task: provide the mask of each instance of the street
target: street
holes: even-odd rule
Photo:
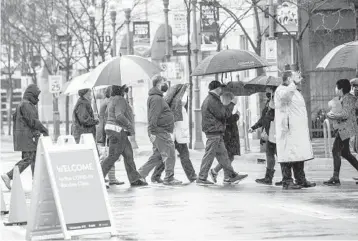
[[[119,234],[119,240],[224,240],[251,239],[356,239],[358,232],[356,228],[358,221],[358,187],[351,178],[358,175],[346,161],[342,160],[341,179],[342,185],[338,187],[325,187],[321,183],[332,175],[332,160],[320,158],[307,163],[306,173],[309,180],[317,182],[317,187],[298,191],[283,191],[281,187],[258,185],[254,180],[264,175],[265,165],[256,163],[256,157],[264,157],[263,154],[250,153],[236,158],[233,164],[235,170],[249,174],[249,177],[237,185],[229,186],[222,185],[222,172],[218,178],[218,184],[214,186],[198,186],[194,183],[181,186],[166,186],[158,184],[150,184],[146,187],[136,188],[130,188],[122,163],[116,164],[116,172],[118,179],[125,181],[126,185],[111,187],[108,192],[116,227]],[[20,157],[20,153],[12,153],[12,143],[3,141],[1,149],[1,169],[3,173],[12,167]],[[138,168],[146,161],[150,152],[149,146],[144,146],[143,138],[137,138],[143,141],[138,144],[148,151],[137,152],[135,159]],[[31,172],[28,168],[21,177],[29,204],[31,194]],[[198,172],[203,152],[191,151],[191,157],[194,167]],[[187,182],[179,160],[177,160],[176,171],[176,177],[180,180]],[[9,227],[8,230],[14,230],[24,237],[25,233],[25,227]],[[276,165],[275,182],[281,179],[280,167]],[[6,205],[10,200],[10,192],[6,191],[2,182]]]

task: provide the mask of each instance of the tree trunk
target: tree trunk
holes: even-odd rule
[[[192,73],[192,65],[191,56],[192,58],[191,51],[191,41],[190,37],[191,29],[191,25],[190,4],[188,4],[187,9],[187,42],[188,42],[187,46],[187,50],[188,54],[187,59],[189,74],[189,84],[188,103],[189,123],[189,140],[190,138],[189,146],[190,150],[193,146],[193,79],[191,75]]]
[[[66,95],[66,101],[65,106],[66,104],[65,108],[66,114],[65,119],[66,117],[66,126],[65,124],[66,131],[66,135],[69,135],[70,133],[70,124],[69,115],[70,115],[69,111],[70,107],[69,109],[70,100],[68,95]],[[69,67],[67,65],[66,70],[66,82],[68,82],[69,81],[70,73]]]
[[[12,131],[11,132],[12,126],[12,115],[13,97],[12,75],[10,72],[8,82],[9,80],[9,86],[7,96],[7,102],[9,103],[8,108],[7,118],[8,126],[8,135],[11,135]],[[10,67],[9,66],[9,71],[11,71]]]

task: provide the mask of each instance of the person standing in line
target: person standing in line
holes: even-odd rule
[[[240,117],[240,112],[236,110],[236,113],[231,115],[226,121],[226,127],[224,137],[223,136],[225,146],[227,150],[230,162],[232,163],[235,155],[241,155],[240,146],[240,142],[239,131],[237,123]],[[221,100],[224,105],[228,106],[235,97],[232,93],[228,92],[226,92],[221,96]],[[218,174],[221,170],[222,169],[222,165],[220,164],[216,164],[218,165],[214,168],[210,170],[209,174],[214,183],[216,183]],[[229,178],[228,176],[224,176],[224,180]]]
[[[112,96],[109,101],[107,109],[108,113],[108,118],[105,127],[106,134],[109,140],[109,156],[101,163],[103,175],[104,178],[122,154],[128,179],[132,187],[139,186],[144,186],[148,185],[138,172],[134,160],[132,147],[128,137],[135,134],[134,129],[134,118],[132,109],[124,97],[124,89],[119,86],[114,85],[112,88]]]
[[[256,182],[260,184],[272,185],[272,181],[274,176],[275,171],[274,166],[275,168],[275,155],[277,155],[276,144],[275,121],[274,98],[274,94],[276,90],[276,87],[266,87],[266,96],[268,99],[264,108],[261,116],[257,123],[252,126],[248,131],[251,133],[262,126],[263,132],[262,136],[266,136],[265,145],[266,143],[266,158],[267,162],[266,171],[265,177],[260,179],[256,179]],[[282,181],[275,183],[275,185],[280,186],[282,185]],[[263,142],[262,138],[260,142]]]
[[[39,96],[41,92],[37,85],[31,83],[26,89],[24,93],[23,98],[19,105],[18,105],[14,114],[13,115],[13,137],[14,151],[22,151],[22,158],[19,162],[15,164],[19,169],[20,174],[31,164],[32,178],[34,174],[37,146],[40,135],[48,136],[49,134],[47,128],[41,123],[39,119],[37,105],[39,101]],[[13,169],[6,173],[0,176],[3,180],[6,187],[11,191],[11,182],[13,179]]]
[[[213,80],[209,85],[209,93],[201,106],[202,118],[202,130],[206,135],[207,139],[205,151],[201,164],[200,171],[197,181],[197,184],[202,185],[209,185],[213,184],[211,181],[207,180],[207,177],[215,157],[224,169],[224,175],[229,178],[224,180],[224,183],[236,183],[247,177],[249,175],[240,175],[235,172],[230,162],[223,138],[226,127],[226,121],[232,114],[233,109],[237,102],[237,98],[234,98],[228,106],[224,106],[220,98],[221,95],[225,86],[218,81]]]
[[[275,111],[276,143],[278,161],[281,165],[283,180],[283,189],[292,190],[301,189],[302,187],[307,188],[316,186],[316,184],[308,181],[305,176],[304,166],[304,162],[314,159],[312,147],[309,133],[307,112],[305,102],[303,96],[297,88],[301,81],[301,77],[299,73],[291,71],[284,71],[282,78],[283,82],[276,90],[274,97]],[[293,182],[292,175],[292,169],[293,171],[296,183]]]
[[[357,134],[358,130],[357,122],[355,113],[357,102],[357,98],[350,93],[351,87],[350,83],[348,79],[341,79],[337,81],[335,91],[340,100],[342,104],[342,108],[339,113],[335,113],[331,112],[326,115],[331,120],[337,121],[335,126],[336,136],[334,141],[332,150],[334,169],[333,176],[329,180],[324,182],[324,185],[332,186],[336,186],[340,185],[340,181],[339,176],[341,164],[341,156],[344,157],[358,172],[358,162],[356,158],[351,154],[350,147],[350,138],[354,137]]]
[[[157,75],[152,78],[152,83],[153,87],[149,90],[149,95],[147,103],[148,127],[148,134],[153,146],[153,154],[149,159],[139,170],[139,172],[143,178],[147,177],[150,171],[163,162],[165,163],[165,176],[163,184],[168,185],[180,185],[182,182],[174,178],[174,171],[176,158],[175,153],[174,134],[173,136],[174,126],[174,115],[168,104],[163,97],[163,93],[168,90],[168,85],[165,78]]]
[[[108,114],[107,107],[111,96],[111,92],[112,86],[110,86],[106,88],[105,93],[105,98],[99,109],[99,123],[96,137],[97,139],[97,143],[99,143],[106,149],[108,145],[108,140],[105,131],[105,125],[107,121]],[[109,185],[123,185],[124,183],[117,180],[115,172],[115,163],[108,173],[108,176],[109,180],[105,180],[105,182],[109,182]]]
[[[188,89],[188,84],[179,84],[171,87],[168,92],[164,99],[168,104],[174,114],[174,139],[175,149],[178,151],[182,166],[187,177],[190,182],[196,181],[197,177],[194,168],[190,159],[189,148],[188,149],[189,137],[189,123],[187,110],[188,104],[188,97],[187,93]],[[150,180],[154,183],[162,183],[161,174],[165,170],[165,166],[164,161],[155,168],[155,169]]]
[[[72,134],[74,137],[77,144],[80,142],[80,138],[82,134],[90,133],[93,134],[93,137],[96,138],[96,125],[100,122],[96,117],[95,119],[91,103],[92,97],[91,93],[91,89],[82,89],[78,91],[79,98],[74,108],[73,113],[73,117]]]

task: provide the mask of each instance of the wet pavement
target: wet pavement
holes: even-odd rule
[[[318,187],[296,191],[284,191],[279,187],[258,185],[254,180],[264,175],[265,165],[256,163],[256,157],[262,157],[262,154],[247,154],[236,158],[233,164],[236,170],[249,174],[248,178],[237,185],[225,185],[221,184],[223,176],[221,172],[218,178],[218,185],[205,187],[198,186],[194,183],[180,186],[166,186],[158,184],[151,184],[147,187],[135,188],[130,188],[125,173],[123,163],[116,164],[116,173],[119,179],[127,183],[122,186],[111,187],[108,192],[111,206],[120,240],[222,240],[257,239],[358,239],[358,186],[351,178],[358,175],[346,161],[342,160],[341,179],[342,185],[338,187],[325,187],[321,183],[332,175],[332,161],[328,159],[316,159],[308,163],[306,167],[306,174],[309,180],[317,182]],[[13,153],[9,148],[11,144],[3,143],[0,168],[4,171],[12,167],[21,155],[18,153]],[[29,169],[22,174],[22,180],[29,202],[31,187],[31,174]],[[191,156],[195,169],[199,170],[202,152],[191,151]],[[148,155],[142,148],[135,158],[138,168],[147,160]],[[187,181],[178,159],[175,172],[179,180]],[[280,167],[276,166],[275,182],[281,179]],[[11,227],[21,233],[25,233],[24,227]],[[5,202],[9,204],[10,192],[5,192]]]

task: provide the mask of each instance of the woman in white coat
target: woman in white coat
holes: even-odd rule
[[[277,89],[274,97],[275,109],[276,142],[277,146],[277,153],[278,161],[281,165],[283,180],[283,189],[296,189],[312,187],[317,185],[306,180],[304,169],[304,162],[313,159],[313,152],[309,134],[307,111],[304,99],[297,86],[301,81],[301,77],[297,72],[289,71],[285,71],[282,76],[283,82]],[[291,169],[293,173],[297,183],[293,182]]]
[[[188,84],[179,84],[171,87],[166,94],[165,99],[172,111],[174,115],[174,141],[176,150],[178,151],[182,166],[187,177],[190,182],[196,181],[197,176],[192,164],[190,157],[188,146],[189,140],[189,120],[187,112],[188,102]],[[165,168],[164,162],[156,167],[152,175],[151,180],[154,183],[162,183],[161,175]]]

